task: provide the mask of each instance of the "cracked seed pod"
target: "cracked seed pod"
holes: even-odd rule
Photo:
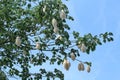
[[[38,42],[36,42],[36,49],[40,49],[40,43]]]
[[[66,70],[69,70],[70,66],[70,62],[68,60],[64,59],[63,65]]]
[[[74,53],[72,52],[70,55],[71,59],[74,60],[76,59],[74,58],[76,58]]]
[[[21,45],[21,40],[19,36],[17,36],[15,42],[16,45],[19,46]]]
[[[60,17],[62,20],[66,18],[66,15],[63,9],[62,11],[61,9],[60,13]]]
[[[90,70],[91,70],[89,64],[87,67],[87,71],[89,74]]]
[[[59,33],[59,28],[55,27],[54,26],[54,31],[53,29],[54,33]]]
[[[54,17],[52,20],[52,24],[54,28],[57,28],[57,21]]]
[[[78,70],[80,71],[84,71],[84,64],[83,63],[79,63],[78,66]]]
[[[86,48],[85,44],[82,43],[80,49],[82,52],[86,52]]]

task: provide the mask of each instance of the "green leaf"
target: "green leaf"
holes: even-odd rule
[[[73,31],[73,35],[75,39],[79,37],[79,32],[77,32]]]
[[[90,66],[92,66],[92,63],[90,62],[83,62],[86,64]]]

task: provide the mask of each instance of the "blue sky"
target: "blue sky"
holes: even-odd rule
[[[65,2],[67,5],[70,11],[70,14],[74,17],[75,21],[71,23],[69,23],[73,31],[74,30],[78,31],[83,35],[88,33],[92,33],[93,35],[106,32],[113,32],[114,36],[114,42],[111,42],[97,47],[96,51],[90,53],[90,55],[89,55],[82,53],[81,52],[82,56],[81,56],[83,60],[87,60],[92,62],[92,68],[90,73],[85,72],[87,71],[81,72],[80,73],[77,69],[78,62],[71,62],[72,65],[69,71],[67,71],[63,70],[63,71],[65,74],[65,80],[120,80],[120,61],[119,63],[120,57],[119,51],[120,49],[120,40],[119,42],[120,36],[120,0],[70,0],[67,2]]]
[[[86,61],[91,61],[92,63],[91,71],[92,72],[88,73],[85,71],[82,72],[78,71],[77,66],[78,66],[78,62],[73,62],[75,61],[70,60],[71,64],[69,71],[67,71],[62,67],[64,66],[48,66],[48,63],[42,65],[48,70],[50,70],[54,68],[52,67],[56,67],[61,70],[62,70],[65,76],[65,80],[120,80],[120,61],[119,63],[120,57],[119,51],[120,49],[120,40],[119,42],[120,36],[120,0],[68,0],[70,1],[65,1],[65,5],[66,3],[70,11],[70,15],[73,16],[75,20],[72,23],[72,20],[69,24],[71,28],[71,30],[79,31],[81,35],[88,34],[86,33],[91,33],[94,35],[106,32],[113,32],[114,36],[114,42],[107,43],[102,45],[103,46],[97,46],[97,47],[96,51],[90,53],[90,55],[88,55],[84,53],[80,53],[81,55],[81,57],[77,59],[80,59]],[[31,69],[32,72],[36,72],[38,67],[36,67]],[[13,79],[14,78],[10,79],[13,80]]]

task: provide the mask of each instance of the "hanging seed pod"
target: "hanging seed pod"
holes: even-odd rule
[[[66,70],[69,70],[70,66],[70,62],[68,60],[64,59],[63,65]]]
[[[61,35],[59,38],[62,42],[63,39]]]
[[[15,42],[16,45],[19,46],[21,45],[21,40],[19,36],[17,36]]]
[[[81,46],[80,50],[83,52],[86,52],[86,48],[85,44],[82,43]]]
[[[66,18],[66,15],[63,9],[62,11],[61,9],[60,13],[60,17],[62,20]]]
[[[57,28],[57,21],[54,17],[52,20],[52,24],[54,28]]]
[[[78,70],[81,71],[81,66],[82,65],[78,64]]]
[[[36,49],[40,49],[40,43],[38,42],[36,42]]]
[[[81,42],[77,42],[79,43],[77,45],[80,50],[81,47]]]
[[[74,60],[75,60],[76,57],[74,53],[72,52],[70,55],[71,59]]]
[[[87,71],[89,74],[90,70],[91,70],[89,64],[87,67]]]
[[[56,27],[55,26],[53,31],[55,31],[53,32],[57,34],[58,32],[59,34],[59,28]]]
[[[83,63],[79,63],[78,66],[78,70],[80,71],[84,71],[84,64]]]
[[[46,10],[46,4],[43,8],[43,12],[47,11]]]

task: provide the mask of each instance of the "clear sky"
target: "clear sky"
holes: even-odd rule
[[[85,61],[91,61],[92,63],[91,72],[89,73],[85,72],[87,71],[82,72],[78,71],[77,66],[78,68],[78,62],[74,62],[71,60],[70,59],[71,65],[70,69],[71,70],[67,71],[62,67],[64,66],[54,66],[61,70],[62,70],[65,75],[65,80],[120,80],[120,43],[119,38],[120,40],[120,0],[68,0],[70,1],[65,1],[70,11],[70,15],[74,17],[75,21],[74,21],[70,23],[69,24],[72,30],[78,31],[83,35],[88,33],[92,33],[93,35],[103,33],[107,31],[108,32],[113,32],[114,36],[114,42],[107,43],[101,46],[98,46],[96,50],[96,51],[90,53],[90,55],[88,55],[84,53],[80,53],[81,55],[82,56],[78,59],[81,59]],[[43,64],[43,66],[49,70],[50,70],[54,67]],[[32,68],[32,72],[36,70],[36,68]],[[15,79],[10,79],[13,80]]]
[[[113,32],[114,36],[114,42],[111,42],[97,47],[96,51],[93,52],[89,55],[82,53],[81,52],[82,56],[81,57],[85,60],[91,61],[92,63],[92,68],[90,73],[84,72],[79,72],[77,69],[78,62],[73,62],[71,63],[72,65],[69,71],[67,71],[63,70],[65,74],[65,80],[120,80],[120,43],[119,38],[120,40],[120,0],[70,0],[67,2],[65,2],[67,5],[70,11],[70,13],[75,19],[75,21],[71,23],[70,24],[70,25],[72,29],[80,32],[82,36],[83,35],[88,33],[97,34],[106,32]]]

